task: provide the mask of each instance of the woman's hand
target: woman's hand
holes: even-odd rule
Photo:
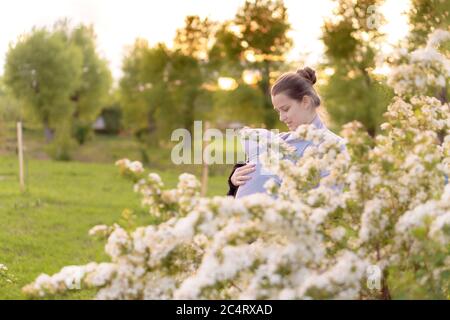
[[[250,163],[236,169],[231,177],[230,181],[235,187],[243,185],[247,182],[246,181],[251,179],[251,177],[247,175],[255,171],[255,164],[250,164]]]

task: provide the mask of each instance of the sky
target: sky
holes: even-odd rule
[[[16,0],[12,1],[2,1],[0,8],[0,76],[3,72],[6,53],[10,44],[15,42],[19,35],[30,31],[33,26],[50,26],[60,18],[68,17],[73,23],[93,24],[97,35],[98,50],[101,56],[108,60],[111,71],[116,81],[121,75],[121,62],[126,47],[132,45],[135,39],[139,37],[147,39],[151,45],[160,42],[164,42],[170,47],[177,29],[183,26],[185,16],[194,14],[217,21],[221,21],[233,18],[237,10],[245,1],[241,0],[89,0]],[[297,60],[301,57],[306,64],[313,65],[321,59],[323,49],[323,45],[320,39],[323,18],[331,15],[335,3],[330,0],[285,0],[285,4],[288,9],[289,20],[292,26],[291,35],[294,41],[294,47],[288,56],[289,60]],[[406,16],[402,13],[409,7],[409,0],[387,0],[380,10],[387,18],[388,24],[382,29],[388,34],[388,43],[393,44],[407,34],[408,28]]]

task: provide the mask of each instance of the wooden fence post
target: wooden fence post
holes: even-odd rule
[[[19,174],[20,188],[21,192],[24,192],[25,190],[24,172],[23,145],[22,126],[22,122],[17,122],[17,130],[18,148],[19,168]]]
[[[202,139],[202,169],[201,190],[201,195],[202,197],[206,196],[207,191],[208,179],[208,173],[209,171],[208,162],[204,152],[207,145],[208,146],[210,141],[206,141],[205,138],[206,134],[205,134],[209,128],[210,125],[208,121],[206,121]]]

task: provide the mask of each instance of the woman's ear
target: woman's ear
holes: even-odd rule
[[[311,109],[313,105],[312,106],[312,101],[311,97],[307,96],[309,95],[304,95],[302,99],[302,103],[304,106],[306,110],[310,110]]]

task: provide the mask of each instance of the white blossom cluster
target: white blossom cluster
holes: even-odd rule
[[[139,192],[142,196],[142,204],[149,208],[150,215],[151,214],[158,217],[164,217],[180,215],[185,215],[193,209],[197,203],[197,199],[200,193],[201,185],[194,175],[185,173],[179,176],[179,181],[176,189],[163,190],[164,185],[158,174],[151,173],[145,178],[140,178],[134,186],[134,191]]]
[[[71,289],[74,283],[97,288],[97,299],[357,299],[399,297],[448,298],[450,285],[450,188],[446,181],[450,172],[450,106],[432,97],[417,95],[408,98],[398,97],[388,106],[381,134],[374,138],[370,137],[359,122],[346,124],[341,134],[346,142],[331,133],[311,126],[300,126],[292,135],[311,142],[300,159],[293,157],[291,150],[280,141],[268,142],[281,145],[260,157],[263,164],[283,181],[279,187],[272,179],[266,185],[267,193],[256,194],[237,199],[230,197],[201,198],[199,194],[200,183],[193,175],[181,174],[177,188],[168,191],[158,175],[131,170],[124,160],[118,164],[126,176],[134,173],[135,191],[139,192],[150,213],[162,218],[159,224],[138,227],[134,230],[128,231],[118,225],[93,227],[90,234],[108,236],[105,251],[112,261],[65,268],[53,276],[42,275],[22,290],[31,297],[59,294]],[[381,268],[383,277],[380,288],[368,287],[368,270],[373,264]],[[408,82],[406,86],[415,88],[411,92],[422,93],[415,84]],[[434,64],[424,65],[433,72]],[[449,73],[443,73],[446,81]]]
[[[122,171],[130,171],[130,172],[135,174],[139,174],[144,172],[144,169],[142,163],[138,161],[131,161],[128,159],[123,159],[116,161],[115,165],[119,166]]]
[[[13,278],[12,277],[9,273],[8,267],[6,265],[2,264],[0,264],[0,285],[4,284],[8,284],[13,282]]]
[[[426,46],[419,48],[409,54],[405,48],[399,49],[394,58],[397,62],[388,78],[388,84],[393,87],[396,94],[400,96],[413,96],[418,92],[431,93],[438,88],[442,88],[446,86],[450,77],[450,61],[448,57],[438,50],[438,46],[446,41],[450,41],[450,32],[439,29],[429,35]]]

